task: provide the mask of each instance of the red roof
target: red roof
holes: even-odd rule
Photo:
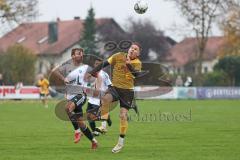
[[[30,49],[35,53],[39,55],[40,54],[59,54],[63,52],[67,49],[80,41],[82,30],[83,32],[83,22],[85,21],[78,19],[73,19],[75,20],[61,21],[59,20],[55,23],[58,23],[58,39],[55,43],[49,44],[47,40],[46,39],[43,43],[39,43],[40,40],[47,37],[48,35],[48,26],[49,22],[25,23],[20,25],[16,28],[1,38],[0,39],[0,51],[6,51],[8,47],[13,45],[17,43],[19,41],[23,40],[20,44]],[[102,18],[96,20],[97,27],[107,23],[112,23],[114,19],[108,18]]]
[[[174,61],[174,65],[177,66],[183,66],[187,64],[188,62],[193,61],[196,59],[197,47],[197,39],[195,38],[187,38],[185,39],[171,48],[169,52],[170,52],[168,58],[167,56],[167,60],[172,61]],[[219,51],[224,44],[224,37],[209,37],[203,56],[204,61],[205,60],[212,60],[216,58],[217,58]]]

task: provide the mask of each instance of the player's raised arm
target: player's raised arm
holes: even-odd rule
[[[113,55],[106,60],[108,61],[105,61],[100,64],[94,68],[89,72],[88,73],[87,78],[90,78],[91,76],[96,77],[97,76],[96,73],[100,71],[102,69],[108,66],[109,65],[113,65],[111,64],[115,63],[115,55],[117,54],[115,54]]]
[[[96,73],[100,71],[102,69],[111,64],[107,61],[105,61],[103,62],[97,66],[98,67],[92,68],[94,69],[89,72],[88,73],[93,76],[96,77]]]
[[[69,83],[68,79],[64,77],[64,76],[61,71],[61,68],[58,68],[54,69],[52,73],[53,73],[53,75],[57,77],[57,78],[65,83]]]
[[[142,72],[141,71],[141,67],[134,67],[129,61],[129,64],[127,60],[126,62],[126,65],[133,76],[136,77],[140,76]]]

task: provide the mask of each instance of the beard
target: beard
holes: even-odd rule
[[[73,59],[76,61],[74,62],[81,63],[83,59],[83,58],[84,57],[80,57]]]

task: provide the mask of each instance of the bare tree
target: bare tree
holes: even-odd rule
[[[183,15],[186,19],[188,23],[192,28],[195,33],[197,40],[197,44],[198,52],[196,53],[196,57],[197,63],[196,62],[197,71],[197,75],[201,75],[203,55],[211,28],[213,24],[217,19],[220,15],[221,15],[227,10],[228,6],[235,2],[231,1],[233,0],[169,0],[167,1],[172,1],[176,3],[177,6],[180,10]]]
[[[133,41],[138,41],[143,47],[143,49],[141,53],[141,59],[148,60],[149,60],[148,54],[150,50],[152,50],[156,52],[159,59],[163,57],[167,50],[169,50],[171,46],[164,35],[163,31],[159,30],[155,27],[154,23],[149,20],[145,19],[146,20],[135,20],[131,18],[129,18],[127,23],[127,30],[129,35],[129,39]]]
[[[38,0],[0,0],[0,22],[2,25],[8,23],[20,23],[25,22],[31,20],[36,16],[38,15],[38,13],[36,6],[37,8]]]

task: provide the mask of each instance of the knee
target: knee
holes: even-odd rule
[[[101,102],[103,104],[109,103],[107,102],[109,101],[107,97],[102,97]]]
[[[89,113],[87,113],[87,120],[89,121],[93,121],[95,117],[93,114]]]
[[[127,113],[120,113],[120,117],[119,115],[120,119],[121,120],[127,120]]]
[[[81,128],[85,128],[86,126],[84,122],[85,121],[78,121],[79,127]]]
[[[69,112],[69,108],[67,104],[65,107],[65,112],[69,113],[67,112]]]

